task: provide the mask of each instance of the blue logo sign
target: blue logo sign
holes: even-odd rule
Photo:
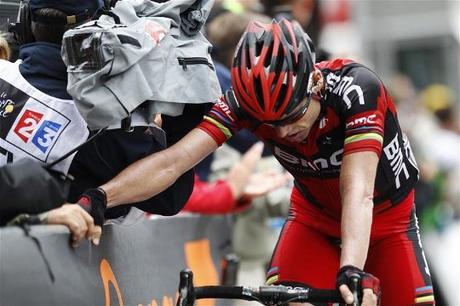
[[[33,144],[44,153],[46,153],[50,147],[59,131],[62,125],[52,121],[45,120],[41,126],[40,126],[32,140]]]

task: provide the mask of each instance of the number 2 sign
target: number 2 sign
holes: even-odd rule
[[[42,152],[46,153],[52,145],[55,138],[61,128],[62,124],[49,120],[42,120],[44,115],[42,113],[28,109],[24,111],[24,112],[14,129],[15,134],[25,143],[29,143],[29,141],[32,137],[31,143]]]
[[[29,110],[26,110],[22,116],[18,123],[14,129],[14,132],[20,137],[23,142],[27,143],[35,130],[38,124],[43,116],[43,114]]]

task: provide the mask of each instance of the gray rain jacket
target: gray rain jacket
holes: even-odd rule
[[[74,99],[78,109],[92,130],[115,124],[127,116],[142,104],[146,105],[148,119],[154,112],[175,116],[182,114],[185,103],[197,104],[217,101],[221,94],[218,81],[210,54],[212,46],[200,31],[208,16],[214,0],[176,0],[163,3],[157,3],[147,0],[124,0],[118,2],[111,12],[120,18],[118,25],[113,17],[103,15],[97,20],[85,24],[66,32],[63,39],[62,57],[68,68],[68,91]]]

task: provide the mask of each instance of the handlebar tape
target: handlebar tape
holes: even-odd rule
[[[319,302],[340,303],[344,303],[344,301],[340,294],[337,290],[333,290],[321,289],[322,290],[316,289],[310,289],[309,296],[309,301],[314,302]]]

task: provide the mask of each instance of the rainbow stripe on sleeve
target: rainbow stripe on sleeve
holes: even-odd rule
[[[279,280],[278,267],[272,267],[267,273],[266,285],[271,285],[275,283]]]
[[[368,132],[370,133],[365,133],[361,134],[353,135],[345,138],[344,144],[346,145],[349,144],[359,141],[366,140],[375,140],[379,142],[381,144],[383,144],[383,138],[380,134],[373,132]]]
[[[415,304],[424,305],[432,305],[434,301],[433,289],[432,286],[428,286],[424,287],[416,288],[416,293]]]
[[[227,139],[231,138],[233,135],[233,133],[231,131],[231,130],[221,123],[213,118],[208,116],[204,116],[204,120],[214,125],[220,129]]]

